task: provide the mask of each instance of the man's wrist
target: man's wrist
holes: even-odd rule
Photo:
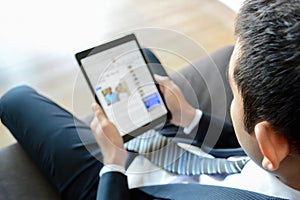
[[[116,151],[114,151],[110,153],[112,155],[108,156],[104,156],[104,164],[107,165],[116,165],[123,166],[124,168],[126,160],[127,156],[127,151],[124,149],[119,150],[119,149]]]
[[[196,114],[196,109],[191,107],[191,108],[186,111],[185,115],[182,116],[182,121],[181,126],[184,128],[189,127],[189,126],[192,122]]]

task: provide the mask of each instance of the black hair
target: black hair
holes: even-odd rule
[[[235,29],[235,33],[238,38],[240,48],[233,77],[240,93],[243,99],[244,113],[244,127],[247,132],[252,133],[256,123],[266,120],[271,124],[273,129],[279,133],[284,135],[296,149],[300,151],[300,52],[300,0],[246,0],[237,16]]]

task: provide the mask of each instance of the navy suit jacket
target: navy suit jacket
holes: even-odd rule
[[[278,199],[280,198],[271,197],[264,195],[244,190],[223,187],[195,184],[172,184],[148,186],[133,189],[129,189],[126,175],[118,172],[109,172],[102,175],[99,182],[97,196],[97,200],[144,200],[161,199],[192,200],[205,199],[203,200],[228,199],[250,200],[257,199]],[[204,114],[199,123],[197,133],[193,136],[193,144],[199,146],[202,142],[208,130],[209,124],[212,123],[212,128],[221,127],[222,132],[215,146],[217,148],[209,152],[216,156],[221,157],[227,157],[231,155],[244,154],[240,147],[235,135],[232,125],[220,121],[213,118],[206,114]],[[224,148],[228,148],[231,150],[237,149],[239,150],[231,152]],[[208,134],[214,134],[214,130],[209,130]]]

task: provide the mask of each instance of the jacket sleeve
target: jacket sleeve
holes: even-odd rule
[[[239,148],[240,146],[237,139],[232,125],[221,120],[219,120],[205,113],[204,112],[200,120],[196,134],[194,137],[194,141],[199,145],[203,145],[202,144],[205,138],[205,145],[216,148]]]
[[[100,179],[97,192],[97,200],[128,200],[129,198],[129,190],[126,175],[123,174],[119,172],[108,172],[104,174],[103,174]]]

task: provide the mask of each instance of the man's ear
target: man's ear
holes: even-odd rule
[[[278,169],[280,165],[281,161],[283,161],[289,153],[289,145],[287,139],[277,132],[273,128],[269,122],[265,121],[256,124],[254,130],[255,135],[260,148],[261,152],[263,156],[262,164],[263,168],[264,168],[270,171],[274,171]]]

